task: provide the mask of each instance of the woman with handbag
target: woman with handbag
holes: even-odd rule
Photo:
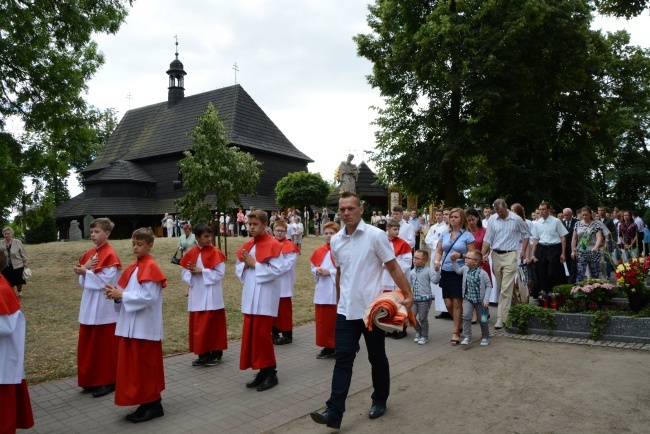
[[[475,250],[475,238],[469,230],[469,224],[465,212],[459,208],[455,208],[450,211],[449,218],[449,229],[441,234],[435,255],[434,266],[435,272],[441,269],[441,279],[439,284],[442,289],[443,298],[448,311],[453,316],[454,327],[451,340],[452,347],[460,344],[460,332],[462,324],[462,276],[456,273],[451,262],[451,253],[455,252],[460,253],[460,258],[456,260],[460,267],[465,266],[465,257],[468,252]]]
[[[23,276],[24,271],[27,267],[27,262],[28,258],[21,240],[14,238],[14,230],[10,227],[5,227],[2,232],[5,239],[5,246],[8,257],[8,265],[2,270],[2,274],[7,280],[11,286],[16,288],[16,292],[18,296],[21,296],[22,288],[26,282]]]
[[[188,223],[183,226],[183,234],[179,237],[178,245],[177,254],[179,250],[181,253],[181,259],[185,252],[197,244],[196,238],[192,231],[192,226]],[[176,255],[173,256],[176,257]]]

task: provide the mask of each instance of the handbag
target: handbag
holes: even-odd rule
[[[23,273],[23,279],[26,280],[27,280],[32,277],[32,271],[28,268],[24,268]]]
[[[180,262],[181,258],[177,257],[178,251],[177,249],[176,251],[173,257],[172,257],[170,262],[173,264],[180,265]]]

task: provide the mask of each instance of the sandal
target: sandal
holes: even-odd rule
[[[452,334],[451,345],[454,346],[459,345],[460,343],[460,333],[454,333]],[[458,337],[458,339],[454,339],[454,335],[457,335]]]

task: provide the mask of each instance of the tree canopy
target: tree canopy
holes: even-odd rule
[[[544,199],[563,206],[580,205],[596,200],[622,200],[617,184],[628,184],[615,162],[626,156],[635,175],[645,170],[648,153],[646,146],[650,83],[647,72],[650,56],[646,50],[630,46],[626,32],[605,35],[590,29],[594,5],[585,0],[469,0],[461,1],[381,0],[369,7],[368,23],[373,33],[355,36],[359,54],[374,63],[369,83],[380,90],[386,105],[378,111],[377,146],[370,159],[376,163],[383,181],[400,185],[407,193],[420,195],[423,200],[442,200],[450,206],[468,203],[489,203],[497,197],[512,199],[530,206]],[[637,205],[650,198],[647,193],[634,201]]]
[[[299,209],[312,206],[321,207],[326,206],[328,196],[330,192],[330,185],[323,179],[319,173],[295,172],[289,174],[278,181],[275,188],[276,196],[276,203],[281,207],[290,207],[295,206]]]
[[[185,157],[178,162],[184,188],[188,192],[174,203],[180,207],[180,216],[191,220],[194,224],[211,222],[212,210],[225,211],[231,209],[233,204],[242,207],[240,195],[255,196],[254,188],[259,181],[261,175],[260,162],[256,161],[253,155],[230,145],[226,129],[215,107],[210,103],[204,113],[198,119],[198,123],[188,135],[194,140],[190,151],[185,151]]]
[[[23,177],[28,177],[36,182],[36,194],[30,195],[29,203],[38,203],[45,188],[53,194],[54,205],[60,203],[68,197],[65,181],[69,170],[79,170],[85,167],[96,155],[115,125],[116,119],[114,110],[101,110],[88,106],[83,96],[87,89],[87,82],[104,62],[104,57],[91,37],[96,33],[116,33],[126,17],[128,7],[133,0],[58,1],[42,0],[0,0],[0,103],[0,144],[10,146],[0,151],[11,153],[10,158],[3,158],[0,186],[0,205],[2,212],[0,219],[7,215],[10,207],[20,196],[15,187],[22,184]],[[19,119],[24,127],[24,134],[20,137],[12,137],[5,129],[9,117]]]

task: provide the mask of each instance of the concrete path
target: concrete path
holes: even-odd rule
[[[126,431],[166,433],[205,432],[253,433],[269,430],[301,417],[314,410],[323,408],[329,396],[334,359],[317,360],[315,356],[321,350],[314,345],[314,325],[310,324],[294,329],[294,340],[292,344],[276,347],[279,385],[269,391],[261,392],[245,388],[245,383],[253,378],[253,371],[239,371],[240,340],[230,343],[222,364],[214,367],[192,367],[193,353],[165,358],[166,389],[162,394],[165,416],[149,422],[137,425],[124,420],[124,416],[133,411],[135,407],[119,407],[113,404],[113,394],[97,399],[77,388],[77,377],[43,383],[29,388],[35,417],[35,428],[19,432],[32,433],[69,433],[74,432],[113,433]],[[414,330],[409,328],[409,336],[401,340],[387,339],[387,350],[392,378],[455,350],[450,344],[452,322],[448,320],[435,320],[433,310],[430,315],[430,342],[424,346],[413,343]],[[371,386],[370,367],[363,343],[356,361],[350,395]],[[473,335],[480,336],[478,325]],[[368,407],[372,404],[368,395]]]

